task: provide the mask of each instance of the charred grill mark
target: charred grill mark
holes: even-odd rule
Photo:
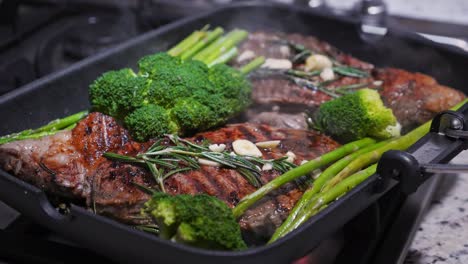
[[[41,161],[39,163],[40,168],[41,168],[48,173],[51,177],[52,181],[54,181],[57,174],[57,173],[49,168]]]
[[[271,132],[271,128],[267,126],[263,125],[259,126],[258,128],[266,139],[272,139]]]
[[[246,139],[250,141],[254,142],[256,141],[256,137],[248,128],[248,126],[238,126],[239,130],[244,139]]]
[[[199,177],[198,178],[202,184],[205,188],[205,192],[206,192],[211,195],[219,197],[223,197],[224,186],[220,186],[214,179],[216,177],[217,173],[216,168],[209,168],[209,170],[203,169],[205,170],[201,170],[196,173]]]
[[[228,173],[223,173],[222,174],[220,169],[216,169],[216,174],[211,174],[212,181],[214,181],[214,185],[218,187],[218,191],[221,193],[223,198],[227,200],[229,200],[230,195],[234,192],[236,192],[236,184],[232,182],[232,179],[230,178]]]

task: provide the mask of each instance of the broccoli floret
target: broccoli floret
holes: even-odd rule
[[[226,65],[222,64],[218,64],[210,68],[209,78],[215,89],[216,93],[220,94],[226,98],[235,98],[237,102],[236,107],[236,112],[240,112],[251,103],[251,95],[252,89],[251,85],[242,73],[235,69]]]
[[[90,100],[94,110],[116,117],[122,117],[131,111],[147,103],[146,101],[148,86],[151,81],[146,78],[136,75],[131,69],[127,68],[117,71],[110,71],[105,73],[91,84],[89,91]]]
[[[204,105],[197,100],[193,98],[186,98],[178,101],[170,111],[173,119],[178,124],[181,129],[180,134],[187,134],[191,132],[194,132],[209,128],[218,123],[215,113],[208,107]]]
[[[241,236],[240,228],[228,206],[215,197],[204,194],[196,195],[178,195],[172,196],[162,193],[156,193],[145,205],[141,212],[145,215],[149,215],[156,223],[159,227],[160,231],[160,236],[165,239],[172,239],[177,242],[187,244],[198,247],[223,250],[236,250],[245,249],[246,245]]]
[[[347,142],[363,138],[367,136],[382,139],[398,136],[400,132],[396,118],[391,109],[385,107],[377,91],[365,88],[357,91],[327,102],[322,104],[312,117],[314,126],[342,142]]]
[[[177,101],[183,98],[191,97],[191,92],[186,86],[182,85],[172,85],[162,80],[157,80],[152,83],[149,89],[148,97],[148,101],[153,104],[157,104],[166,108],[172,108]]]
[[[226,122],[228,118],[234,116],[237,112],[237,105],[232,105],[231,101],[238,101],[234,98],[232,99],[223,97],[222,95],[215,93],[210,93],[206,91],[201,90],[194,93],[193,98],[210,109],[212,113],[211,117],[212,121],[211,126],[214,126],[222,124]]]
[[[90,89],[91,102],[95,110],[105,113],[123,121],[136,140],[143,140],[170,132],[185,135],[189,133],[206,130],[226,123],[228,119],[238,114],[249,105],[252,87],[242,73],[226,65],[217,65],[209,69],[203,62],[192,60],[183,61],[179,58],[171,56],[165,53],[158,53],[143,58],[138,62],[139,72],[137,76],[131,69],[108,72],[94,82]]]
[[[141,75],[146,76],[157,82],[163,82],[162,86],[166,85],[170,87],[175,86],[185,86],[188,92],[194,89],[204,88],[211,86],[208,76],[208,67],[202,62],[193,60],[183,61],[177,57],[173,57],[165,53],[158,53],[156,54],[147,56],[141,59],[138,63]]]
[[[160,106],[150,104],[145,106],[144,106],[137,109],[128,115],[127,116],[124,121],[126,126],[130,131],[135,140],[144,141],[150,138],[157,137],[170,133],[174,133],[179,130],[178,125],[172,122],[166,110]]]
[[[181,59],[177,57],[173,57],[164,52],[160,52],[155,54],[146,56],[142,58],[138,61],[139,73],[140,75],[149,77],[152,79],[157,79],[160,75],[164,75],[168,73],[172,73],[178,69],[182,63]]]

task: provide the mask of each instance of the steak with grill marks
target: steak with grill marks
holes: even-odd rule
[[[116,152],[127,155],[134,155],[147,149],[153,142],[139,143],[130,140],[127,132],[112,118],[99,113],[91,113],[71,131],[66,131],[36,140],[27,140],[8,143],[0,146],[0,165],[4,170],[53,194],[68,198],[81,199],[91,208],[95,209],[98,214],[109,216],[123,222],[133,224],[144,223],[148,220],[138,216],[143,203],[149,199],[149,195],[139,189],[134,183],[152,188],[157,184],[146,168],[116,161],[109,160],[101,155],[105,152]],[[262,150],[265,159],[283,157],[288,150],[294,152],[297,158],[294,162],[298,164],[303,160],[310,160],[337,147],[339,145],[328,137],[312,131],[272,128],[266,125],[236,124],[213,131],[198,134],[188,140],[195,142],[209,141],[213,143],[223,143],[227,145],[227,150],[231,151],[231,142],[237,139],[247,139],[253,142],[272,140],[281,140],[280,145],[274,149]],[[165,189],[172,194],[188,194],[205,193],[218,197],[231,207],[235,206],[242,197],[256,190],[237,171],[225,168],[202,166],[200,170],[193,170],[173,175],[165,181]],[[289,184],[271,194],[252,208],[239,220],[244,233],[259,235],[266,237],[281,223],[302,193],[295,184]],[[278,171],[271,170],[261,173],[261,180],[264,184],[279,175]]]
[[[369,73],[369,78],[340,77],[325,86],[332,91],[337,87],[345,85],[361,83],[369,84],[368,88],[376,88],[380,86],[379,92],[387,106],[391,108],[405,132],[429,120],[437,113],[453,106],[465,97],[463,93],[446,86],[440,85],[432,77],[419,73],[413,73],[403,70],[390,68],[378,69],[371,64],[359,60],[338,50],[329,44],[313,37],[294,34],[257,32],[249,34],[247,41],[242,44],[239,50],[242,59],[242,53],[250,51],[252,56],[265,56],[266,58],[287,59],[292,57],[292,52],[289,46],[280,40],[288,40],[294,43],[302,45],[316,53],[321,53],[333,58],[340,63],[360,69]],[[248,112],[247,119],[255,123],[278,124],[282,127],[306,128],[306,122],[278,123],[278,116],[285,112],[289,115],[293,114],[299,117],[305,108],[312,110],[316,108],[322,103],[332,99],[329,95],[319,90],[313,90],[300,86],[281,76],[254,76],[253,81],[253,109]],[[283,113],[273,113],[269,110],[265,111],[266,106],[292,110],[279,111]],[[235,62],[240,65],[246,61]],[[294,65],[300,69],[302,65]]]

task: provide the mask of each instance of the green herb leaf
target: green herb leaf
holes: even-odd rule
[[[332,67],[333,71],[341,75],[352,77],[362,78],[367,77],[370,75],[366,72],[356,68],[348,66],[341,66],[339,67]]]

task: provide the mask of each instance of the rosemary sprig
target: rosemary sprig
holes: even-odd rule
[[[337,98],[341,96],[332,91],[326,88],[326,84],[330,83],[327,80],[327,82],[315,84],[315,83],[308,80],[296,77],[289,76],[289,79],[299,86],[305,87],[308,88],[312,90],[317,90],[322,92],[334,98]]]
[[[260,177],[262,171],[261,167],[267,164],[271,164],[272,168],[280,173],[284,173],[289,170],[296,167],[296,165],[287,161],[287,157],[283,157],[278,159],[264,159],[247,156],[239,156],[226,151],[218,152],[211,151],[208,147],[208,143],[204,142],[200,145],[194,143],[174,135],[165,135],[172,145],[166,144],[169,141],[163,139],[157,141],[145,152],[139,154],[134,157],[113,153],[105,153],[104,156],[108,158],[124,162],[137,163],[144,164],[148,168],[157,184],[159,191],[165,192],[164,181],[175,174],[186,171],[200,168],[199,158],[217,162],[219,166],[237,170],[249,183],[258,188],[262,185]],[[150,193],[155,192],[147,187],[134,183],[140,189],[145,192]]]
[[[321,71],[322,70],[317,70],[309,72],[304,71],[294,70],[290,69],[292,70],[288,70],[284,73],[293,76],[305,78],[308,78],[320,75]]]
[[[368,73],[359,69],[353,67],[347,66],[341,66],[337,67],[333,67],[333,71],[341,75],[346,76],[360,78],[368,77],[369,75]]]
[[[360,89],[368,87],[372,84],[370,83],[355,83],[357,84],[346,85],[340,86],[335,88],[334,91],[337,93],[342,94],[346,94],[354,91]]]
[[[152,233],[158,235],[159,235],[159,227],[156,225],[136,225],[135,228],[145,232]]]

